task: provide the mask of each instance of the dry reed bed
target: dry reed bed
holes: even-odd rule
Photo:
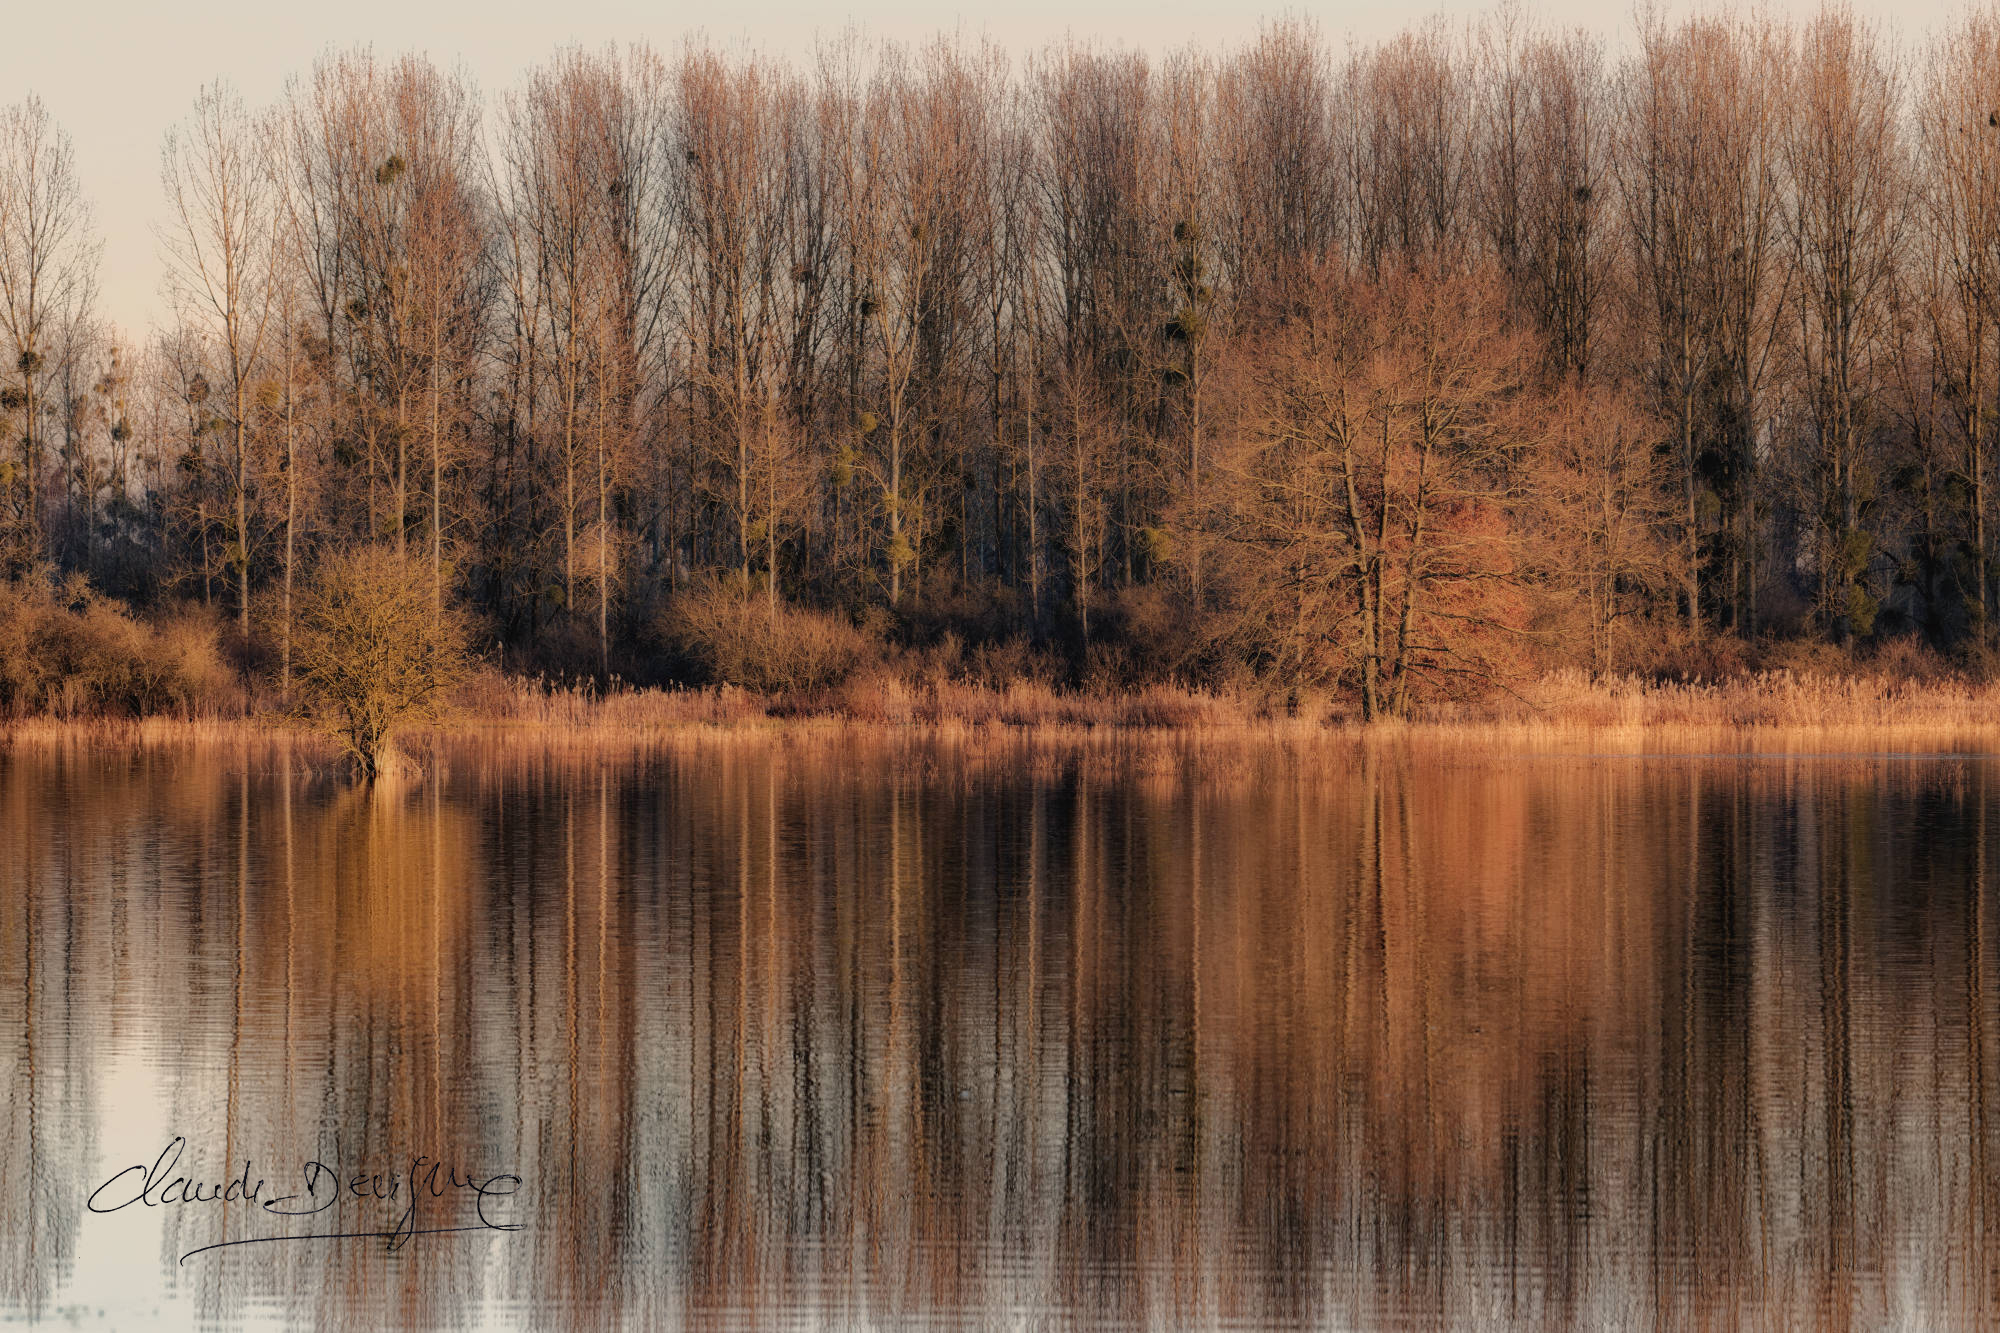
[[[847,736],[873,728],[921,730],[937,738],[992,743],[1012,733],[1029,733],[1050,744],[1075,744],[1138,732],[1308,742],[1611,751],[2000,750],[2000,685],[1951,677],[1919,680],[1885,676],[1834,677],[1772,671],[1711,682],[1656,682],[1633,677],[1592,680],[1580,673],[1557,673],[1513,697],[1476,704],[1435,707],[1413,720],[1371,724],[1309,705],[1282,710],[1266,701],[1158,685],[1125,694],[1085,694],[1025,681],[997,688],[957,682],[913,686],[897,680],[876,681],[832,695],[770,701],[738,690],[639,691],[598,698],[577,689],[549,691],[511,682],[512,694],[479,709],[471,726],[485,734],[566,734],[582,739],[694,730],[728,735],[777,729],[797,738]]]
[[[1354,749],[1499,750],[1536,753],[1745,752],[1810,753],[2000,751],[2000,685],[1954,677],[1927,679],[1815,676],[1776,671],[1709,682],[1658,683],[1630,677],[1594,681],[1574,672],[1552,675],[1510,699],[1433,708],[1416,720],[1366,725],[1310,705],[1285,709],[1258,700],[1158,685],[1120,694],[1079,694],[1028,681],[995,688],[951,681],[919,685],[884,678],[814,696],[771,699],[734,689],[596,691],[486,676],[468,692],[452,722],[408,735],[403,746],[417,757],[464,742],[510,749],[591,752],[660,744],[697,748],[770,744],[792,750],[911,742],[1034,763],[1033,754],[1083,749],[1127,763],[1142,749],[1150,762],[1203,763],[1246,745],[1354,753]],[[83,744],[125,748],[167,745],[288,746],[310,763],[332,762],[332,744],[288,717],[0,720],[0,745]]]
[[[0,718],[0,746],[43,747],[85,744],[112,748],[175,745],[254,746],[267,748],[296,747],[317,755],[333,755],[334,742],[311,729],[286,720],[256,716],[175,716],[60,718],[39,715],[22,718]]]
[[[1564,751],[1704,751],[1805,753],[2000,751],[2000,684],[1950,676],[1927,679],[1885,676],[1817,676],[1779,670],[1706,681],[1660,682],[1631,677],[1592,680],[1579,673],[1552,674],[1515,698],[1473,706],[1434,709],[1423,721],[1375,728],[1383,740],[1395,737],[1458,746],[1505,746]]]
[[[1117,693],[1072,693],[1033,680],[994,687],[948,680],[915,685],[895,677],[876,677],[824,691],[766,697],[728,686],[707,689],[618,691],[601,695],[586,687],[546,687],[538,682],[486,678],[468,690],[463,713],[481,725],[494,727],[604,730],[854,723],[896,726],[967,726],[1179,729],[1302,721],[1316,726],[1323,710],[1275,717],[1251,700],[1162,685]]]

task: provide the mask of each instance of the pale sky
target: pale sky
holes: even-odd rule
[[[873,35],[909,40],[950,28],[986,34],[1018,54],[1070,35],[1163,51],[1195,40],[1220,49],[1253,37],[1263,17],[1292,12],[1315,17],[1331,39],[1378,40],[1425,13],[1472,17],[1492,7],[1464,0],[1421,5],[1256,3],[1252,0],[1004,0],[998,4],[872,0],[820,7],[794,0],[739,0],[712,8],[616,0],[345,0],[198,0],[184,4],[115,0],[94,3],[22,2],[8,18],[0,53],[0,104],[37,93],[74,140],[79,170],[104,242],[99,311],[140,338],[161,308],[155,223],[162,215],[158,152],[165,129],[185,115],[199,87],[217,77],[230,78],[254,108],[274,101],[288,76],[306,70],[325,48],[367,42],[386,56],[419,49],[444,66],[464,65],[490,101],[559,46],[645,39],[663,51],[697,31],[722,44],[747,43],[776,54],[803,55],[817,37],[854,25]],[[1546,24],[1589,27],[1619,44],[1633,31],[1630,0],[1540,0],[1527,8]],[[1961,7],[1950,0],[1857,0],[1856,12],[1890,21],[1914,37]]]

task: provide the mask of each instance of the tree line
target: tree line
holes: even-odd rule
[[[973,645],[1082,680],[1259,681],[1348,692],[1369,717],[1496,686],[1560,660],[1620,672],[1720,643],[1807,639],[1847,648],[1897,635],[1977,656],[1995,639],[1994,456],[2000,409],[2000,14],[1981,7],[1915,50],[1837,8],[1794,23],[1734,18],[1648,19],[1629,53],[1508,8],[1464,29],[1433,22],[1371,47],[1338,47],[1307,22],[1274,22],[1241,49],[1145,54],[1072,42],[1017,60],[989,44],[827,42],[802,64],[704,47],[563,50],[494,99],[423,57],[331,51],[262,109],[215,83],[163,143],[165,324],[138,343],[96,316],[92,219],[71,143],[33,97],[0,111],[0,561],[15,581],[75,573],[138,606],[207,605],[244,661],[289,689],[297,600],[330,551],[390,547],[440,612],[462,608],[508,664],[639,679],[673,672],[672,605],[719,598],[778,627],[814,615],[899,645]]]

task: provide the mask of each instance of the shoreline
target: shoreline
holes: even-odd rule
[[[1246,697],[1158,686],[1122,693],[1069,692],[1021,682],[1002,688],[947,682],[874,681],[836,697],[772,698],[730,688],[624,690],[601,696],[588,689],[489,677],[477,683],[442,720],[411,725],[400,734],[402,749],[417,752],[467,742],[615,749],[647,743],[900,738],[969,744],[1109,745],[1125,741],[1380,745],[1457,750],[1508,748],[1574,754],[1700,753],[2000,753],[2000,683],[1950,678],[1824,677],[1769,672],[1711,682],[1591,681],[1571,672],[1547,677],[1512,699],[1431,709],[1420,717],[1365,722],[1309,699],[1286,708]],[[269,709],[236,716],[58,718],[45,715],[0,720],[0,745],[84,743],[124,749],[179,745],[281,743],[337,754],[337,745],[307,722]]]

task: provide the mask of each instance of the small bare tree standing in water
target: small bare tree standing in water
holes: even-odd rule
[[[343,745],[361,776],[372,779],[393,763],[392,737],[399,726],[436,719],[451,688],[463,678],[468,660],[464,628],[454,609],[435,607],[423,564],[386,546],[368,546],[327,558],[316,586],[306,597],[296,632],[297,676],[314,715]]]

